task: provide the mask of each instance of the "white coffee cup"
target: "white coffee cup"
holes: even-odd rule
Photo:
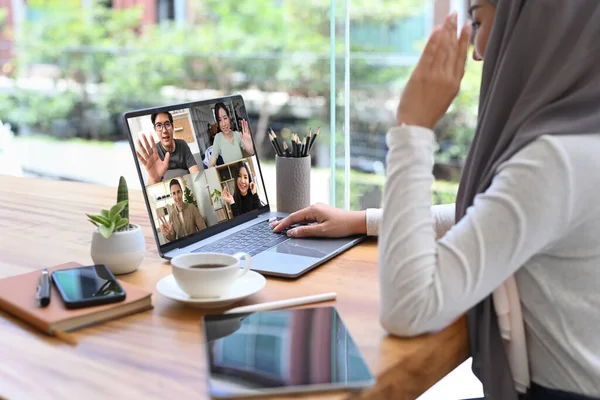
[[[176,256],[171,261],[172,269],[174,277],[179,287],[192,298],[200,298],[219,297],[227,293],[235,281],[244,275],[249,271],[251,264],[251,256],[246,253],[239,253],[232,255],[217,253],[195,253]],[[240,268],[240,262],[242,258],[246,261],[243,269]]]

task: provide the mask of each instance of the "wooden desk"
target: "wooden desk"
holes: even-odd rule
[[[76,331],[78,345],[73,347],[37,331],[0,311],[0,398],[15,399],[107,399],[166,399],[207,398],[207,375],[200,323],[201,311],[182,306],[157,294],[154,288],[157,281],[170,273],[170,264],[158,257],[141,192],[130,190],[130,218],[141,225],[146,236],[147,252],[139,271],[119,278],[153,291],[153,310]],[[468,355],[466,326],[464,318],[439,334],[406,340],[387,336],[378,321],[378,288],[377,249],[375,241],[366,241],[297,280],[268,279],[266,288],[245,302],[250,303],[332,291],[338,292],[337,301],[323,304],[336,306],[377,380],[375,388],[358,393],[346,392],[330,394],[323,398],[414,399],[466,359]],[[86,220],[85,213],[96,213],[116,202],[116,188],[76,183],[0,176],[0,278],[70,261],[92,264],[89,252],[93,226]]]

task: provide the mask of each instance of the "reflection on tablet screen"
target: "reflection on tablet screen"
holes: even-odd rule
[[[298,392],[364,388],[372,385],[374,380],[352,338],[334,307],[323,307],[292,310],[267,311],[250,314],[204,316],[204,325],[210,373],[210,389],[212,397],[221,398],[247,396],[259,396]]]

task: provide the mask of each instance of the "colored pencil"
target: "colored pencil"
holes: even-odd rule
[[[312,147],[313,147],[315,140],[316,142],[317,137],[320,132],[320,128],[317,128],[317,129],[312,137],[308,150],[309,152],[312,151]]]
[[[283,150],[277,138],[277,136],[273,130],[271,129],[273,128],[269,128],[274,141],[275,145],[278,150],[278,154],[279,156],[283,156]]]
[[[276,155],[281,156],[280,152],[275,143],[275,138],[271,135],[273,134],[269,133],[269,139],[274,150],[276,154]]]
[[[302,142],[301,149],[302,147],[302,157],[306,157],[308,154],[307,138],[305,137]]]
[[[283,143],[283,147],[284,153],[286,157],[291,157],[291,154],[288,146],[286,142],[284,140]]]

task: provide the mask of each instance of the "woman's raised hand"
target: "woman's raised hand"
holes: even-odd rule
[[[246,120],[242,120],[241,123],[242,128],[241,137],[242,142],[247,152],[252,155],[254,154],[254,148],[252,139],[248,123]]]
[[[457,38],[457,17],[455,13],[446,17],[444,25],[434,29],[420,59],[411,76],[403,92],[397,111],[397,121],[399,125],[406,124],[433,129],[446,112],[459,91],[461,82],[464,75],[472,26],[468,24],[463,27],[459,38]]]
[[[234,199],[232,195],[230,193],[227,186],[225,185],[223,188],[222,194],[221,196],[224,201],[230,205],[234,203]]]

